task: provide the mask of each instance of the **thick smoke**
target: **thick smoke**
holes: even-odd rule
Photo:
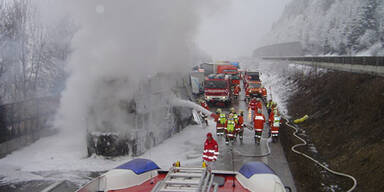
[[[84,134],[86,129],[95,129],[99,126],[104,127],[120,127],[129,128],[130,123],[125,114],[133,97],[137,97],[139,90],[145,88],[142,83],[160,72],[175,72],[179,73],[188,70],[193,63],[194,37],[197,29],[200,11],[204,3],[203,0],[102,0],[72,0],[65,4],[78,24],[80,28],[73,41],[73,51],[68,67],[70,76],[66,84],[66,90],[62,93],[61,106],[57,116],[56,125],[61,128],[63,133],[77,137],[84,142],[82,146],[85,146]],[[89,114],[97,113],[93,119],[89,119]],[[106,121],[113,122],[113,125],[105,125]]]

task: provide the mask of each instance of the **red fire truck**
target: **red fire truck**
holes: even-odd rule
[[[230,80],[228,75],[220,74],[212,74],[208,76],[204,82],[204,96],[206,101],[210,104],[222,104],[227,105],[232,102],[231,101],[232,94],[230,86]]]

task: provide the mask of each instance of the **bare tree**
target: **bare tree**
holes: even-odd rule
[[[38,7],[34,5],[31,0],[14,0],[12,1],[4,1],[0,3],[0,82],[0,97],[9,102],[19,101],[41,96],[52,94],[52,90],[57,90],[58,82],[64,81],[65,77],[64,65],[70,52],[70,43],[76,28],[68,17],[61,18],[57,24],[49,25],[43,22]]]

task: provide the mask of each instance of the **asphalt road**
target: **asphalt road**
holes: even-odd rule
[[[287,160],[280,142],[272,143],[268,136],[269,128],[268,124],[265,124],[262,135],[262,139],[260,144],[255,144],[254,137],[254,133],[251,121],[248,118],[247,114],[248,108],[246,103],[244,100],[245,95],[242,87],[241,95],[237,102],[234,102],[231,107],[234,107],[236,111],[243,110],[245,116],[244,121],[246,121],[250,129],[245,128],[244,133],[244,137],[242,145],[238,140],[232,145],[226,145],[224,136],[215,136],[219,146],[220,155],[215,165],[216,170],[238,171],[245,162],[254,161],[261,161],[270,166],[281,179],[285,186],[288,186],[295,192],[296,188],[294,182],[293,177],[289,168]],[[268,114],[264,105],[263,107],[263,111],[267,123],[268,121]],[[214,106],[211,110],[217,110]],[[230,110],[227,108],[222,110],[224,111]]]

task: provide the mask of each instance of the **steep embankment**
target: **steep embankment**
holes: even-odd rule
[[[355,74],[344,72],[330,72],[319,75],[297,75],[294,79],[298,87],[297,92],[290,97],[288,108],[290,117],[298,117],[308,114],[313,117],[299,126],[303,134],[316,148],[312,146],[299,148],[300,150],[309,154],[326,163],[332,168],[353,175],[358,181],[358,187],[356,191],[370,192],[384,190],[384,170],[383,172],[384,152],[384,78],[380,77],[362,74]],[[349,180],[328,174],[308,160],[290,152],[290,147],[299,141],[291,137],[291,128],[283,127],[281,141],[286,149],[287,157],[293,170],[297,186],[300,191],[344,191],[353,184]]]

